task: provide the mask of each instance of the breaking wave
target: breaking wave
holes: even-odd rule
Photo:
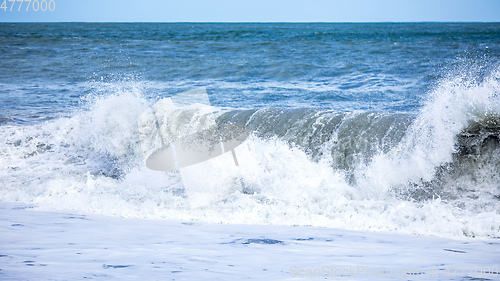
[[[450,237],[500,237],[500,74],[496,72],[478,83],[459,77],[447,80],[430,93],[426,103],[417,115],[370,111],[351,112],[329,111],[307,108],[220,109],[202,105],[195,105],[166,112],[169,127],[196,129],[201,119],[208,114],[216,114],[217,121],[243,124],[253,133],[236,151],[240,164],[237,168],[227,156],[222,156],[177,172],[157,172],[146,169],[137,119],[153,102],[141,96],[140,90],[117,90],[112,94],[94,98],[85,110],[77,111],[69,118],[61,118],[34,125],[5,125],[0,127],[0,161],[4,168],[0,172],[0,201],[32,204],[41,209],[54,210],[70,210],[136,218],[159,218],[231,223],[305,225]]]

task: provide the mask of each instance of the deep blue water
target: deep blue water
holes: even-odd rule
[[[453,73],[468,71],[480,78],[496,68],[500,59],[500,24],[488,23],[405,23],[347,24],[241,23],[207,24],[131,23],[2,23],[0,27],[0,122],[17,123],[30,123],[67,114],[71,108],[78,107],[83,97],[111,94],[118,87],[139,87],[144,96],[154,99],[175,94],[199,86],[207,86],[212,105],[224,107],[262,108],[267,107],[335,109],[342,111],[367,110],[414,113],[420,108],[426,96],[443,78]]]

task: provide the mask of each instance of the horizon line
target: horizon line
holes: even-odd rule
[[[0,21],[0,23],[160,23],[183,24],[267,24],[271,23],[280,24],[372,24],[383,23],[390,24],[413,23],[500,23],[500,21]]]

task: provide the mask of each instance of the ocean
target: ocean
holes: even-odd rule
[[[169,276],[233,280],[270,273],[274,280],[301,277],[337,277],[334,270],[360,266],[366,274],[367,265],[380,270],[384,249],[380,244],[396,242],[388,255],[395,274],[372,276],[381,279],[415,278],[414,274],[395,275],[408,259],[399,260],[407,240],[416,259],[425,259],[429,254],[419,248],[422,243],[433,249],[447,243],[477,245],[466,250],[440,249],[435,262],[411,264],[412,268],[426,268],[422,276],[429,278],[435,265],[443,273],[447,266],[489,266],[479,277],[498,277],[500,216],[500,23],[0,23],[0,203],[4,236],[0,251],[0,276],[20,280],[52,277],[63,257],[53,252],[53,264],[35,261],[44,247],[32,246],[30,229],[37,229],[50,249],[63,247],[49,234],[63,224],[82,231],[67,233],[81,238],[80,255],[94,241],[81,233],[98,232],[112,224],[123,232],[140,233],[139,226],[161,235],[160,226],[180,234],[169,238],[177,248],[192,243],[187,255],[176,254],[187,263],[156,275],[129,260],[117,266],[108,263],[119,254],[88,260],[88,273],[75,264],[66,264],[69,271],[53,280],[88,278],[104,279],[128,277],[115,272],[140,272],[154,279]],[[242,124],[251,132],[247,139],[235,149],[239,165],[232,165],[226,155],[170,173],[147,169],[140,116],[155,106],[164,111],[159,126],[171,133],[199,130],[202,119],[214,116],[220,122]],[[344,247],[337,258],[343,265],[324,271],[320,262],[314,263],[315,246],[326,250],[333,241],[342,241],[355,250],[360,240],[368,252],[360,256],[364,264],[345,262],[354,256]],[[205,87],[209,104],[193,103],[187,106],[158,107],[181,93]],[[132,253],[155,249],[150,237],[141,232],[141,239],[120,236],[122,244],[136,245]],[[246,251],[240,267],[217,263],[218,251],[227,251],[227,263]],[[269,260],[263,273],[256,259],[267,255],[279,259],[288,256],[286,267]],[[215,264],[213,276],[198,268],[202,256]],[[305,264],[293,264],[293,254],[304,253]],[[93,264],[93,260],[104,273],[89,275]],[[322,276],[301,276],[318,268]],[[472,253],[457,260],[444,255]],[[330,233],[341,233],[345,238],[325,238]],[[197,232],[207,233],[207,247]],[[321,252],[321,261],[329,260],[329,252]],[[110,253],[104,245],[95,255]],[[154,264],[144,257],[142,264]]]

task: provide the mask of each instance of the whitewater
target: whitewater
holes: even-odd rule
[[[3,144],[1,152],[3,169],[0,175],[4,186],[0,192],[1,201],[34,204],[38,209],[86,212],[129,218],[160,218],[203,221],[213,223],[304,225],[360,230],[372,230],[446,237],[498,237],[500,229],[498,192],[499,158],[498,141],[500,105],[498,96],[499,78],[497,72],[479,85],[471,85],[458,78],[444,83],[429,95],[429,100],[417,116],[372,112],[343,112],[308,109],[219,109],[199,104],[186,108],[177,108],[167,116],[175,128],[190,127],[198,128],[202,116],[217,112],[219,119],[244,124],[253,131],[251,137],[236,149],[241,160],[238,169],[223,163],[225,157],[189,167],[188,176],[205,178],[196,192],[202,192],[204,202],[194,202],[183,188],[181,174],[177,172],[156,172],[145,167],[145,156],[140,146],[138,118],[152,103],[140,95],[140,90],[119,90],[111,95],[97,98],[88,104],[89,110],[75,112],[74,116],[28,126],[1,126],[1,140]],[[243,181],[245,189],[232,187],[238,177]],[[217,167],[208,170],[207,165]]]
[[[450,81],[437,88],[418,116],[384,114],[373,112],[346,113],[333,111],[264,109],[257,110],[221,109],[199,104],[185,108],[179,107],[165,113],[167,118],[178,118],[174,126],[181,128],[199,127],[200,120],[215,112],[220,120],[244,122],[254,133],[237,149],[240,167],[231,166],[231,159],[223,156],[192,166],[181,172],[159,172],[147,169],[139,135],[138,117],[152,104],[138,91],[119,90],[112,95],[94,99],[87,110],[76,112],[74,116],[28,126],[2,126],[2,189],[0,194],[2,214],[1,274],[8,280],[119,279],[131,280],[145,276],[151,279],[198,280],[202,278],[229,280],[250,276],[257,279],[293,280],[297,278],[344,278],[380,280],[459,280],[463,277],[497,279],[499,254],[498,172],[499,78],[494,75],[479,85],[465,84],[461,81]],[[188,189],[183,186],[188,176],[203,178]]]
[[[298,278],[394,280],[498,280],[500,263],[500,70],[498,62],[497,25],[459,24],[331,24],[208,24],[204,25],[50,24],[2,24],[0,67],[7,70],[0,77],[0,279],[11,280],[147,279],[152,280],[231,280],[249,278],[261,280],[294,280]],[[213,123],[245,127],[250,135],[235,149],[238,166],[230,153],[174,171],[153,171],[146,166],[147,158],[164,144],[159,136],[186,136],[208,128]],[[201,103],[195,99],[182,105],[175,103],[176,95],[204,86],[209,97]],[[153,113],[156,124],[143,121]]]

